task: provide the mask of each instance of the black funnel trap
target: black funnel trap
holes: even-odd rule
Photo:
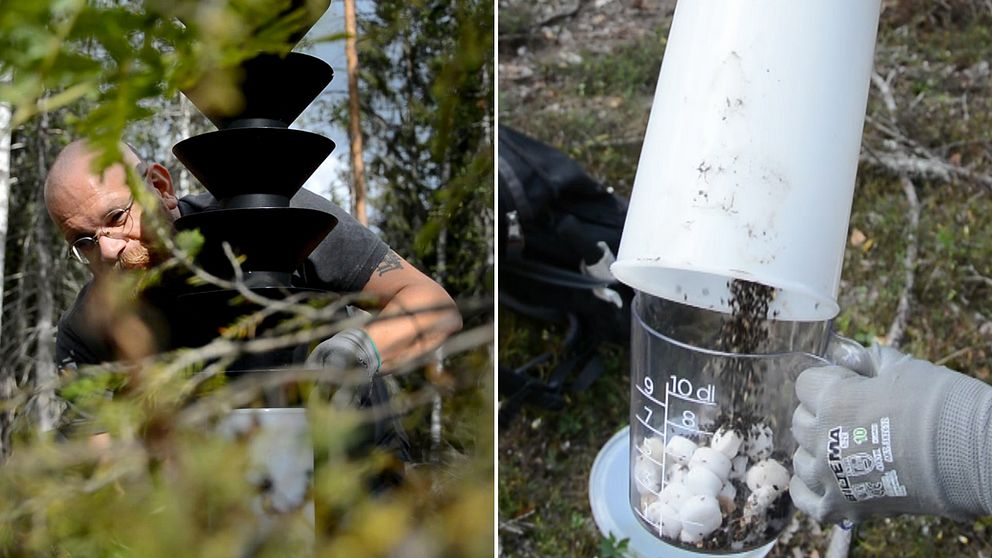
[[[291,53],[284,57],[273,55],[263,55],[245,62],[236,72],[235,78],[241,88],[242,104],[238,107],[216,108],[209,104],[209,87],[196,87],[184,92],[194,105],[205,114],[218,129],[249,126],[288,127],[322,91],[333,78],[332,68],[319,59],[300,53]]]
[[[292,198],[335,147],[331,140],[315,133],[287,128],[333,78],[331,67],[319,58],[293,52],[285,56],[264,54],[243,62],[233,71],[240,76],[244,103],[205,114],[220,130],[187,138],[172,148],[175,155],[216,199],[220,207],[182,216],[175,223],[177,230],[199,230],[205,241],[194,263],[224,281],[240,280],[247,289],[266,298],[281,298],[293,294],[319,291],[294,284],[294,273],[337,223],[337,217],[321,210],[290,206]],[[254,303],[244,304],[244,293],[212,284],[187,290],[179,296],[179,344],[193,346],[206,344],[237,319],[262,308]],[[253,355],[251,360],[230,366],[231,370],[271,367],[299,360],[292,348],[267,355]],[[253,327],[256,334],[285,317],[275,314]],[[195,86],[184,93],[199,107],[201,87]],[[299,40],[319,16],[318,12],[293,41]],[[316,4],[301,0],[293,2],[293,9]],[[321,14],[328,2],[319,0]],[[238,267],[224,248],[228,245]]]

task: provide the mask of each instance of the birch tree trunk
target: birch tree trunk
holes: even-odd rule
[[[0,103],[0,335],[2,335],[2,316],[5,280],[5,262],[10,184],[11,117],[12,113],[10,105]],[[9,409],[0,413],[0,463],[10,452],[11,431],[14,415],[14,409]],[[16,385],[13,368],[6,363],[0,365],[0,401],[11,401],[16,391]],[[1,81],[5,82],[9,81],[6,75]]]
[[[440,460],[440,452],[442,441],[443,415],[443,402],[440,393],[434,393],[432,400],[431,423],[431,438],[430,461],[437,464]],[[435,280],[443,286],[446,273],[447,227],[442,227],[437,240],[436,251],[437,263],[435,269]],[[439,347],[435,352],[434,372],[439,379],[445,373],[443,348]]]
[[[29,276],[32,250],[35,249],[34,238],[34,227],[32,223],[29,231],[27,226],[20,234],[20,257],[21,267],[18,271],[15,287],[17,295],[10,300],[7,305],[10,310],[7,315],[13,320],[13,329],[9,323],[6,329],[19,339],[11,360],[17,367],[19,374],[16,385],[23,387],[31,381],[32,373],[31,368],[25,364],[29,362],[29,353],[33,344],[33,336],[36,332],[29,326],[29,318],[34,310],[28,306],[27,291],[32,283],[33,276]]]
[[[491,208],[487,206],[484,210],[482,217],[484,229],[484,237],[486,245],[486,266],[484,272],[494,269],[495,238],[495,234],[493,225],[495,220],[495,208]],[[493,126],[490,116],[493,112],[489,110],[485,110],[482,122],[484,127],[484,137],[488,138],[490,150],[495,142]],[[490,69],[488,62],[485,66],[486,71],[482,72],[482,81],[484,90],[490,90],[490,85],[489,81]],[[485,283],[484,278],[480,278],[480,285]]]
[[[36,406],[36,418],[39,430],[46,433],[57,426],[61,410],[60,402],[55,395],[54,384],[57,377],[53,351],[54,328],[53,317],[55,312],[54,293],[54,268],[52,255],[48,247],[52,235],[49,218],[43,209],[45,205],[42,187],[36,190],[37,212],[34,229],[35,243],[39,248],[37,252],[37,281],[34,282],[37,289],[37,313],[35,359],[35,376],[33,384],[37,391]],[[47,156],[48,146],[48,116],[46,112],[38,118],[37,139],[37,165],[38,176],[46,176],[48,164]]]
[[[358,60],[356,44],[357,30],[355,0],[345,0],[346,40],[346,48],[349,94],[349,133],[351,160],[353,175],[352,202],[352,216],[363,225],[368,225],[366,210],[366,190],[364,172],[362,136],[360,125],[360,112],[358,92]]]
[[[5,250],[8,225],[8,215],[10,183],[11,118],[12,114],[10,105],[0,103],[0,335],[2,335],[2,313],[4,289]],[[6,78],[0,78],[0,82],[8,82]]]

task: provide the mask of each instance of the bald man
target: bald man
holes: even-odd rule
[[[386,244],[339,207],[304,189],[291,199],[291,206],[317,209],[331,213],[339,222],[295,273],[296,284],[339,293],[362,293],[384,302],[379,316],[391,319],[375,320],[360,329],[346,330],[319,344],[307,360],[312,364],[365,368],[376,388],[382,388],[379,377],[383,368],[433,348],[462,324],[456,306],[444,289],[395,253]],[[63,149],[51,167],[45,183],[45,202],[50,215],[66,240],[70,256],[90,268],[98,280],[110,269],[147,269],[170,256],[161,247],[147,217],[154,212],[168,225],[180,217],[221,207],[209,193],[177,198],[169,172],[162,164],[144,162],[131,148],[121,145],[124,164],[114,164],[99,174],[93,171],[95,152],[85,141],[75,141]],[[113,324],[101,324],[99,317],[105,313],[91,281],[83,288],[72,307],[60,321],[56,343],[56,357],[62,367],[118,360],[128,340],[106,334]],[[142,207],[129,190],[125,165],[135,170],[153,195],[154,207]],[[169,309],[168,296],[154,301],[157,306]],[[127,328],[125,337],[134,337],[135,328]]]

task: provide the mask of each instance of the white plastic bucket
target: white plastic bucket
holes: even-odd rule
[[[840,309],[836,303],[868,92],[881,0],[735,0],[713,1],[683,0],[677,5],[639,163],[617,261],[610,269],[619,280],[646,293],[704,308],[729,312],[729,278],[750,280],[780,289],[769,309],[778,319],[812,321],[833,318]]]
[[[218,423],[218,432],[228,438],[248,438],[249,466],[248,481],[259,487],[260,492],[253,503],[253,509],[259,521],[259,535],[264,535],[277,523],[275,519],[280,515],[297,514],[303,524],[298,531],[308,532],[311,545],[315,520],[311,488],[314,465],[313,445],[305,408],[247,408],[233,410]]]

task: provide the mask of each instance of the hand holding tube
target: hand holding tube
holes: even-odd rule
[[[793,416],[793,433],[799,445],[793,459],[795,472],[789,488],[795,505],[821,522],[859,521],[871,516],[906,514],[934,514],[961,520],[992,514],[992,385],[877,345],[866,351],[871,370],[858,370],[876,375],[868,377],[839,365],[808,369],[799,376],[796,386],[800,404]]]

